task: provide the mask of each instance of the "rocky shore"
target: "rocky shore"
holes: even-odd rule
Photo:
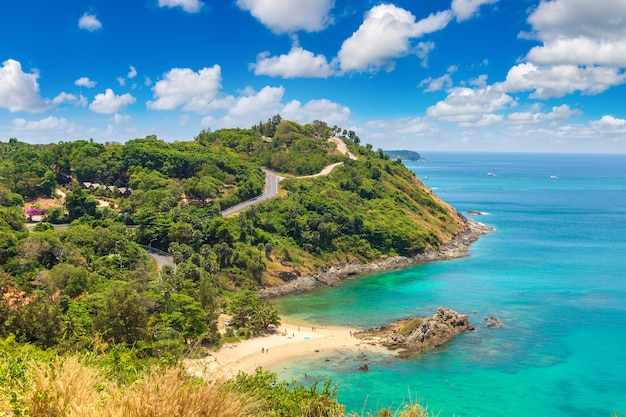
[[[324,268],[313,274],[299,277],[281,286],[265,288],[260,290],[259,297],[263,299],[274,298],[281,296],[299,294],[313,291],[317,288],[325,286],[339,286],[343,280],[353,278],[366,274],[401,269],[414,265],[428,262],[448,260],[465,257],[471,244],[481,236],[494,230],[493,228],[465,217],[466,225],[465,230],[456,235],[451,241],[438,250],[431,249],[412,257],[399,256],[386,258],[374,263],[352,263]]]
[[[437,312],[432,317],[405,319],[395,321],[381,328],[368,330],[355,333],[354,336],[377,346],[383,346],[391,350],[398,350],[398,356],[402,358],[409,358],[415,355],[425,353],[447,342],[465,330],[474,330],[468,319],[467,315],[462,315],[449,308],[439,307]]]

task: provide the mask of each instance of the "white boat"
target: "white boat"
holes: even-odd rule
[[[496,174],[492,172],[488,172],[487,175],[490,176],[496,176]]]
[[[553,179],[558,179],[558,176],[554,175],[551,175],[550,178]]]

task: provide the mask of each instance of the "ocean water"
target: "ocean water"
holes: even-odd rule
[[[427,186],[460,211],[477,210],[488,214],[471,217],[497,229],[472,245],[468,258],[417,266],[404,270],[367,276],[345,282],[340,286],[275,301],[282,315],[323,325],[342,325],[366,328],[413,315],[432,315],[439,305],[449,307],[468,315],[478,331],[467,332],[437,350],[410,360],[400,360],[387,355],[366,353],[366,358],[344,351],[321,353],[278,365],[274,369],[282,378],[308,382],[319,376],[330,376],[338,386],[338,399],[351,411],[362,413],[385,406],[400,407],[403,403],[419,401],[440,416],[481,416],[608,417],[613,411],[626,416],[626,155],[428,153],[429,162],[407,164]],[[483,318],[496,315],[505,325],[504,329],[484,327]],[[370,371],[357,371],[366,360]]]

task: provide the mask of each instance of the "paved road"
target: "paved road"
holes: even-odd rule
[[[264,192],[261,195],[240,203],[221,212],[222,216],[225,217],[235,214],[255,204],[275,197],[278,193],[278,183],[283,178],[269,171],[264,169],[266,175]]]
[[[157,262],[159,271],[165,266],[169,266],[176,270],[176,265],[173,261],[171,254],[161,250],[148,246],[139,244],[139,246],[143,248],[149,256],[153,258]]]

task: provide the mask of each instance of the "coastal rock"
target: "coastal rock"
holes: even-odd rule
[[[483,322],[484,326],[491,328],[503,328],[505,327],[501,320],[498,317],[494,316],[490,316],[488,317],[484,317]]]
[[[444,344],[464,331],[473,328],[468,319],[467,315],[462,315],[449,308],[439,307],[437,311],[432,317],[407,319],[396,321],[378,330],[372,330],[355,334],[356,337],[366,340],[372,340],[390,349],[399,351],[398,356],[402,358],[408,358],[418,354],[425,353],[436,347]]]
[[[366,364],[364,364],[359,367],[360,372],[361,371],[367,371],[369,370],[369,366]]]
[[[259,291],[259,298],[265,299],[310,292],[320,287],[327,286],[337,286],[341,284],[342,280],[373,273],[402,269],[416,264],[460,258],[467,256],[468,247],[481,236],[494,230],[493,228],[464,217],[466,225],[465,229],[454,237],[451,241],[438,250],[431,249],[411,257],[398,256],[386,258],[373,263],[351,263],[321,268],[313,274],[302,276],[292,277],[283,285],[272,287],[264,288]]]

